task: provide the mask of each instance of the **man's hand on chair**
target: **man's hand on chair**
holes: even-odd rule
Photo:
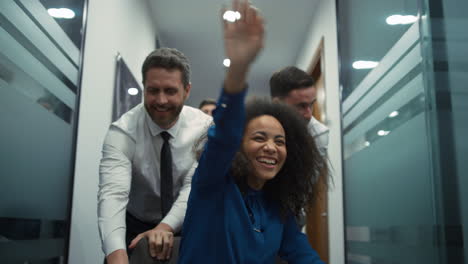
[[[174,238],[174,233],[172,228],[168,225],[164,223],[161,223],[153,229],[152,229],[140,234],[130,243],[129,248],[135,248],[137,244],[141,239],[145,237],[148,239],[150,255],[157,258],[159,260],[168,260],[171,256],[173,246]]]

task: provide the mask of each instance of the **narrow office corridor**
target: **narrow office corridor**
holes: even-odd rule
[[[307,215],[304,231],[322,259],[331,264],[468,264],[468,173],[468,13],[468,0],[299,0],[291,1],[269,0],[250,0],[266,19],[265,47],[252,67],[248,80],[250,96],[270,97],[269,81],[272,74],[287,66],[296,66],[314,77],[317,97],[312,109],[314,117],[329,128],[328,152],[331,181],[328,192],[320,196]],[[182,51],[189,58],[192,69],[190,95],[185,103],[196,108],[205,98],[217,98],[228,62],[223,49],[221,7],[229,0],[133,0],[5,0],[0,2],[0,153],[0,264],[102,263],[104,256],[97,220],[99,173],[102,146],[109,125],[124,113],[143,100],[141,65],[147,55],[156,48],[169,47]]]

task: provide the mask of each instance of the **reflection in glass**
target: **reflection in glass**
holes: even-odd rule
[[[55,16],[54,18],[57,23],[74,43],[76,48],[80,49],[81,47],[82,34],[83,10],[84,0],[40,0],[45,9],[67,9],[71,11],[59,11],[59,16]],[[73,17],[69,17],[71,13],[73,13]]]
[[[396,14],[417,16],[417,0],[409,1],[405,0],[393,1],[354,0],[350,1],[339,0],[338,16],[339,18],[338,28],[340,36],[340,54],[341,68],[340,77],[343,82],[342,99],[345,100],[349,94],[353,91],[372,68],[365,70],[357,70],[352,67],[353,62],[360,61],[372,61],[379,62],[393,45],[399,40],[401,36],[412,24],[402,24],[390,26],[386,21],[388,17]]]

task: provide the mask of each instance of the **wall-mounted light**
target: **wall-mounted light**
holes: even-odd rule
[[[229,67],[231,62],[230,59],[227,58],[223,60],[223,64],[225,67]]]
[[[50,8],[46,11],[48,11],[49,15],[56,18],[65,19],[71,19],[75,17],[75,13],[70,9],[66,8]]]
[[[241,16],[240,12],[236,11],[229,10],[225,11],[223,15],[223,19],[230,22],[235,22],[235,21],[240,19],[241,17]]]
[[[128,94],[133,95],[137,95],[139,93],[139,89],[135,88],[131,87],[133,88],[130,88],[127,90]]]
[[[395,117],[399,115],[399,112],[398,111],[394,111],[390,113],[389,116],[391,118]]]
[[[358,60],[360,61],[355,61],[352,65],[353,68],[356,69],[370,69],[375,68],[378,64],[378,62],[374,61],[368,61]]]
[[[417,21],[418,17],[413,15],[392,15],[388,17],[387,16],[386,22],[387,24],[392,25],[400,25],[411,24]]]

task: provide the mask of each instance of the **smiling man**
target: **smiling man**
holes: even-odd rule
[[[190,66],[187,58],[178,50],[167,48],[161,48],[149,54],[142,66],[144,93],[144,103],[137,106],[126,113],[110,126],[103,147],[103,155],[100,167],[100,180],[98,198],[98,221],[103,248],[107,263],[128,263],[129,253],[143,237],[148,239],[150,255],[161,260],[170,258],[175,234],[180,231],[185,215],[191,180],[196,164],[192,150],[195,142],[205,133],[213,119],[198,109],[183,105],[190,93]]]

